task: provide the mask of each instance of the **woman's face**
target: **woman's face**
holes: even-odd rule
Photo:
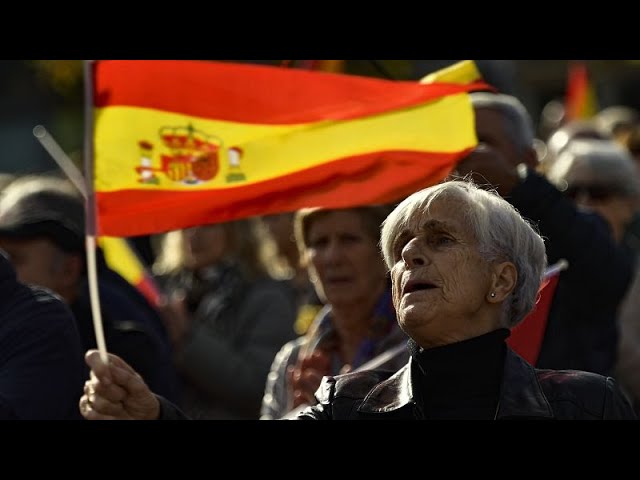
[[[428,212],[424,212],[412,220],[406,230],[400,233],[395,240],[393,249],[394,265],[391,271],[393,286],[393,299],[401,328],[419,344],[425,348],[452,343],[475,337],[496,329],[500,324],[499,310],[486,299],[491,294],[492,276],[489,265],[479,254],[477,241],[463,214],[470,207],[460,200],[448,199],[435,199]]]
[[[356,304],[367,304],[369,299],[378,297],[385,288],[386,278],[386,271],[382,257],[377,246],[377,241],[368,234],[360,214],[350,211],[336,211],[326,213],[311,221],[308,231],[307,253],[311,278],[316,277],[316,288],[320,296],[325,297],[327,302],[335,306],[350,306]]]
[[[216,264],[221,261],[227,251],[228,247],[227,231],[224,224],[215,224],[188,228],[183,231],[184,238],[185,258],[185,262],[188,267],[195,270]]]

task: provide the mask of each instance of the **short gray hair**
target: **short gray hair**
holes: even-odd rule
[[[571,142],[560,154],[556,162],[552,164],[547,174],[549,180],[561,190],[567,189],[570,174],[575,167],[586,166],[594,176],[594,182],[613,189],[622,196],[640,197],[640,173],[630,153],[613,141],[588,139],[579,139]]]
[[[534,134],[532,119],[525,107],[516,97],[510,95],[484,92],[471,92],[470,97],[474,109],[484,108],[498,111],[507,118],[507,125],[513,132],[512,138],[516,146],[520,151],[533,146]]]
[[[465,210],[466,219],[478,242],[479,254],[489,263],[495,261],[512,261],[516,267],[518,278],[510,300],[504,303],[503,318],[503,326],[510,328],[516,326],[531,310],[536,302],[546,263],[545,245],[541,237],[513,206],[503,199],[495,192],[481,189],[471,181],[449,181],[425,189],[413,194],[400,203],[384,222],[381,237],[381,248],[387,266],[390,270],[394,266],[393,247],[394,241],[408,225],[412,218],[429,209],[431,204],[437,199],[445,200],[456,199],[464,201],[469,206]]]

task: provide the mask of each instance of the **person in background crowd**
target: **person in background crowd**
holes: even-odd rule
[[[605,220],[595,213],[583,211],[544,177],[535,172],[538,162],[533,145],[533,131],[530,117],[521,102],[512,96],[485,92],[475,92],[470,95],[475,112],[478,148],[457,165],[456,174],[464,177],[468,175],[479,183],[489,183],[526,218],[534,222],[545,239],[547,256],[551,265],[565,258],[570,266],[560,274],[548,315],[540,352],[535,366],[541,368],[585,370],[606,375],[613,373],[618,341],[617,326],[617,310],[629,286],[633,270],[633,261],[626,249],[617,244],[611,235]]]
[[[632,130],[640,124],[640,116],[637,110],[627,106],[621,105],[615,105],[606,108],[597,113],[594,119],[597,126],[603,131],[612,136],[613,139],[622,144],[625,144]]]
[[[184,408],[195,419],[258,419],[265,384],[270,365],[279,349],[295,336],[293,328],[296,310],[296,300],[292,290],[282,282],[269,277],[266,267],[259,257],[258,239],[249,220],[199,226],[169,233],[154,270],[169,299],[165,308],[164,316],[176,354],[175,359],[185,384]]]
[[[6,188],[0,200],[0,247],[6,251],[17,272],[20,281],[45,287],[58,294],[70,307],[75,317],[84,351],[97,347],[96,343],[86,270],[84,201],[70,182],[54,177],[33,176],[18,178]],[[177,376],[173,366],[169,341],[160,317],[139,291],[106,265],[102,252],[97,251],[99,294],[107,347],[130,362],[154,389],[175,401],[179,401]]]
[[[270,275],[274,278],[285,280],[292,288],[297,301],[298,312],[294,327],[295,332],[299,335],[305,334],[311,323],[322,307],[322,302],[318,297],[309,278],[306,266],[302,265],[294,234],[294,213],[283,213],[260,217],[255,225],[262,240],[260,243],[261,255],[268,268]]]
[[[19,283],[14,270],[4,252],[0,249],[0,420],[60,420],[81,419],[77,409],[77,399],[82,393],[83,382],[87,375],[87,370],[83,360],[83,347],[72,315],[68,308],[60,299],[44,289]]]

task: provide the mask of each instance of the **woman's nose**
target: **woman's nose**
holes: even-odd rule
[[[402,252],[402,256],[403,260],[407,266],[412,267],[417,267],[425,265],[427,261],[426,255],[422,251],[417,244],[416,239],[412,239],[403,249]]]

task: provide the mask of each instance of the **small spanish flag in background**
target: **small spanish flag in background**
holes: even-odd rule
[[[338,208],[394,201],[445,178],[458,159],[476,145],[473,114],[467,92],[485,85],[468,76],[457,82],[455,76],[426,83],[385,80],[332,73],[219,62],[155,61],[99,61],[92,64],[94,84],[94,184],[99,235],[134,236],[315,206]]]
[[[568,66],[568,73],[565,105],[565,109],[567,120],[571,121],[591,118],[597,113],[598,109],[596,93],[592,82],[589,76],[589,72],[586,64],[582,61],[571,61]]]

